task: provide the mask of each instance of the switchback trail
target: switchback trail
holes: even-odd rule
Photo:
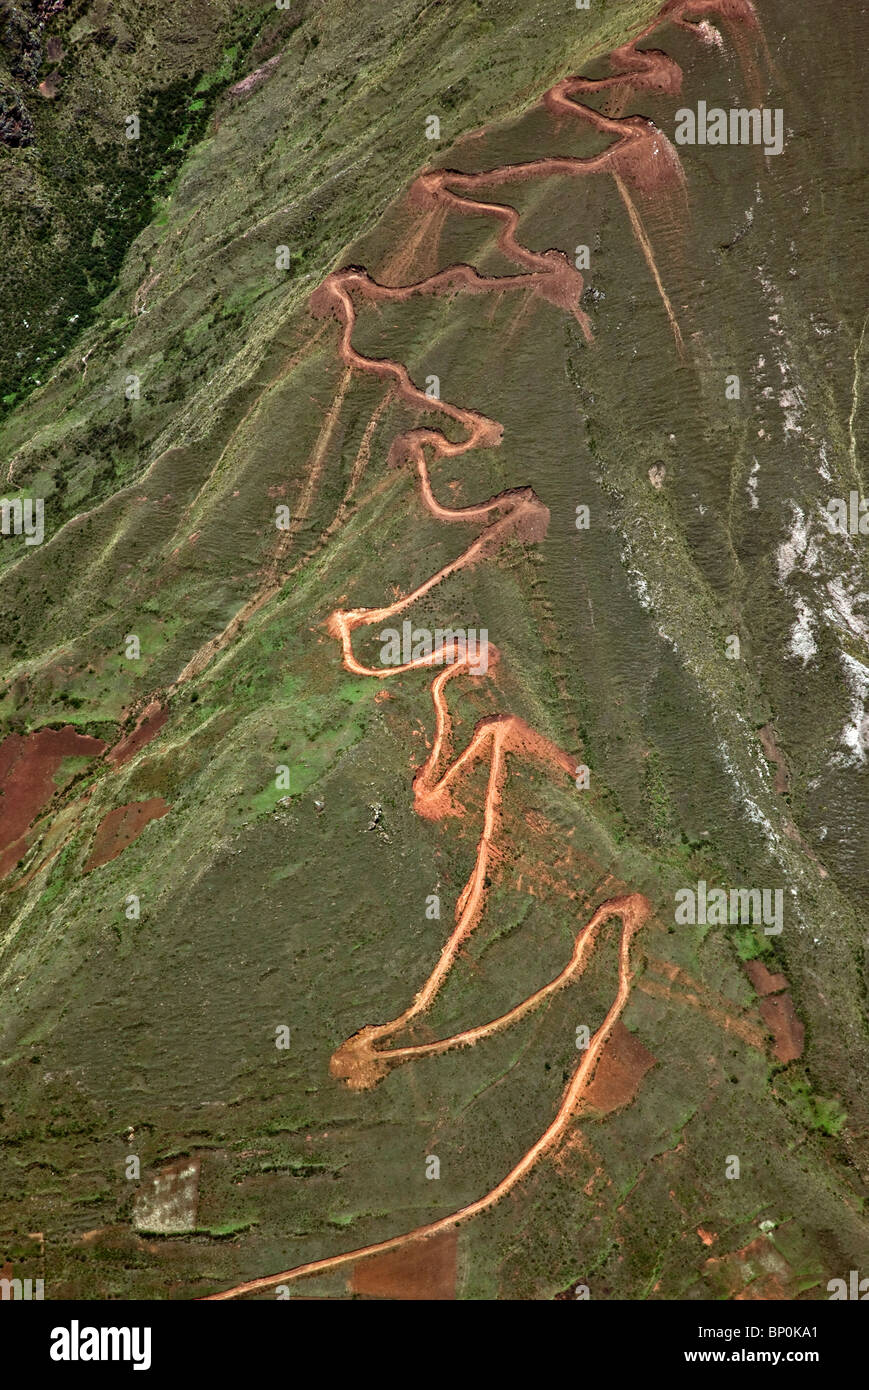
[[[658,17],[635,38],[611,54],[612,75],[603,79],[565,78],[546,93],[542,103],[557,117],[579,118],[615,140],[601,153],[590,158],[553,157],[500,167],[474,175],[442,169],[422,174],[411,187],[411,198],[419,208],[488,217],[500,224],[497,246],[522,271],[512,276],[484,276],[461,262],[413,284],[388,286],[377,282],[362,268],[350,267],[331,273],[310,298],[316,316],[334,315],[342,328],[337,352],[346,370],[378,375],[410,406],[439,413],[464,429],[466,438],[456,444],[437,428],[415,427],[395,438],[389,460],[414,467],[425,507],[439,521],[482,522],[482,531],[461,555],[388,606],[334,611],[327,629],[340,642],[345,670],[379,680],[424,667],[444,665],[431,684],[436,726],[429,756],[415,774],[413,789],[416,812],[430,819],[462,813],[452,798],[457,779],[483,759],[490,767],[474,868],[458,899],[453,930],[428,978],[407,1009],[389,1023],[361,1028],[334,1053],[330,1073],[356,1091],[373,1088],[395,1065],[479,1043],[529,1015],[556,992],[581,976],[606,921],[621,919],[617,992],[565,1089],[555,1117],[542,1135],[488,1193],[449,1215],[385,1240],[252,1280],[211,1296],[212,1300],[228,1299],[337,1269],[452,1229],[496,1205],[556,1146],[577,1115],[606,1042],[626,1007],[633,983],[631,943],[653,909],[638,892],[603,902],[577,934],[572,956],[562,972],[503,1015],[448,1038],[412,1046],[386,1048],[382,1046],[428,1010],[484,910],[491,849],[499,828],[508,757],[529,757],[572,777],[575,761],[514,714],[482,718],[464,752],[452,757],[451,722],[445,692],[448,681],[471,670],[466,654],[455,644],[397,666],[373,668],[362,663],[353,652],[353,632],[399,615],[450,576],[492,555],[510,534],[531,544],[546,533],[550,513],[529,486],[511,489],[474,506],[447,508],[434,497],[428,459],[454,458],[476,448],[498,446],[503,427],[478,412],[431,398],[417,388],[401,362],[362,356],[353,345],[357,297],[371,303],[404,302],[417,295],[530,291],[574,316],[589,342],[592,331],[579,304],[584,279],[561,251],[534,252],[517,241],[519,214],[513,207],[477,199],[478,190],[553,175],[612,174],[663,303],[680,353],[683,339],[629,188],[663,199],[683,187],[678,156],[660,131],[643,116],[607,117],[576,99],[614,89],[679,93],[682,71],[665,53],[635,47],[665,20],[696,31],[685,17],[711,14],[754,28],[758,24],[749,0],[667,0]]]

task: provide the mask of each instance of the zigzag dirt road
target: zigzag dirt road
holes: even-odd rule
[[[571,959],[559,975],[500,1017],[447,1038],[419,1046],[380,1048],[427,1010],[447,978],[461,946],[478,923],[485,908],[487,870],[493,841],[499,828],[508,757],[531,757],[572,777],[575,761],[514,715],[481,719],[464,751],[451,760],[451,719],[444,692],[448,682],[469,670],[468,661],[456,647],[385,669],[366,666],[354,656],[353,631],[396,617],[453,574],[491,555],[508,534],[532,543],[545,535],[550,513],[530,487],[511,489],[473,507],[447,508],[433,496],[427,449],[434,459],[455,458],[474,448],[498,446],[503,427],[480,413],[431,398],[417,388],[401,362],[364,357],[353,346],[357,296],[370,303],[405,301],[416,295],[531,291],[574,316],[590,342],[590,325],[579,304],[584,278],[561,251],[532,252],[517,240],[519,214],[514,208],[470,196],[481,188],[554,175],[612,174],[661,298],[680,354],[684,344],[647,236],[627,187],[664,199],[683,186],[677,154],[660,131],[642,116],[608,118],[574,97],[608,90],[679,93],[680,67],[664,53],[635,47],[665,21],[696,31],[685,17],[710,15],[754,29],[758,26],[750,0],[668,0],[654,22],[610,56],[614,74],[601,80],[567,77],[545,94],[542,104],[558,118],[579,118],[615,142],[592,158],[553,157],[467,174],[442,169],[419,176],[410,192],[418,208],[490,217],[501,224],[496,244],[523,271],[517,275],[484,277],[468,264],[455,264],[419,282],[394,287],[378,283],[358,266],[331,273],[310,299],[316,316],[334,315],[342,328],[337,352],[345,368],[382,377],[411,407],[438,412],[466,430],[464,441],[453,443],[438,429],[418,427],[401,434],[392,445],[391,462],[410,462],[417,472],[424,507],[439,520],[486,523],[469,548],[418,587],[385,607],[334,611],[327,628],[341,645],[344,668],[357,675],[381,679],[448,661],[431,683],[436,725],[431,751],[413,779],[417,813],[435,819],[457,811],[451,794],[456,781],[480,760],[489,758],[489,774],[475,865],[457,903],[454,927],[432,971],[410,1006],[392,1022],[363,1028],[340,1047],[331,1059],[331,1074],[356,1090],[370,1089],[398,1064],[478,1043],[526,1017],[559,990],[580,977],[606,920],[618,916],[622,923],[616,996],[566,1087],[553,1122],[502,1179],[482,1197],[443,1218],[379,1242],[316,1260],[209,1295],[212,1300],[229,1299],[338,1269],[450,1230],[488,1211],[522,1181],[544,1155],[555,1148],[576,1117],[604,1047],[629,998],[634,980],[630,944],[653,910],[638,892],[604,901],[578,933]]]

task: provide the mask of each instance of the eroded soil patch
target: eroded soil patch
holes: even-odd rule
[[[85,873],[116,858],[139,836],[150,821],[166,815],[171,810],[162,797],[155,797],[143,802],[133,802],[113,810],[104,817],[97,830],[89,859],[83,868]]]
[[[351,1279],[351,1288],[354,1293],[393,1300],[452,1300],[455,1296],[457,1253],[457,1231],[451,1231],[416,1244],[406,1246],[362,1262],[354,1268]]]
[[[44,729],[28,735],[9,735],[0,746],[0,878],[10,872],[27,849],[26,832],[40,811],[49,804],[58,790],[53,776],[66,757],[96,757],[104,751],[106,744],[102,740],[78,733],[71,724],[60,729]]]
[[[613,1028],[602,1054],[593,1079],[586,1091],[585,1107],[601,1115],[608,1114],[631,1103],[635,1098],[644,1076],[655,1064],[656,1058],[619,1019]]]

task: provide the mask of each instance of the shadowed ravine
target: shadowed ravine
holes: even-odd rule
[[[353,654],[352,633],[402,613],[449,576],[492,555],[508,535],[533,543],[545,535],[550,514],[531,488],[519,486],[468,508],[446,508],[433,495],[427,450],[436,461],[500,443],[502,426],[477,412],[431,398],[416,387],[401,362],[363,357],[353,346],[357,297],[372,303],[407,301],[416,295],[501,292],[518,289],[538,295],[575,316],[589,342],[592,332],[579,304],[583,278],[561,251],[532,252],[516,239],[520,215],[513,207],[478,200],[476,191],[530,179],[606,173],[613,177],[666,313],[680,356],[685,352],[683,338],[630,190],[660,201],[685,196],[678,156],[660,130],[642,117],[609,118],[582,104],[577,96],[609,90],[679,93],[682,71],[662,52],[636,48],[663,20],[697,30],[685,17],[710,14],[756,30],[757,23],[750,0],[668,0],[656,20],[610,56],[614,74],[601,80],[567,77],[545,93],[541,104],[558,119],[580,119],[614,142],[592,158],[551,157],[472,174],[441,170],[420,175],[410,192],[418,208],[484,216],[501,223],[497,246],[522,272],[516,275],[484,277],[468,264],[456,264],[414,284],[387,286],[374,281],[362,268],[350,267],[331,273],[310,299],[316,316],[334,315],[342,327],[337,350],[346,370],[375,374],[413,408],[439,412],[466,430],[465,440],[455,444],[436,428],[414,428],[396,437],[389,455],[393,463],[409,463],[418,475],[422,500],[430,514],[442,521],[480,521],[484,526],[469,548],[418,587],[385,607],[334,611],[327,627],[341,644],[344,668],[357,675],[380,679],[448,661],[431,683],[435,730],[430,753],[413,778],[415,810],[430,819],[461,813],[451,799],[459,777],[485,759],[489,766],[482,827],[474,866],[457,902],[454,927],[433,970],[409,1007],[393,1021],[359,1030],[334,1053],[330,1072],[356,1091],[372,1088],[393,1067],[414,1059],[472,1045],[526,1017],[555,992],[581,976],[605,922],[616,916],[621,920],[617,987],[613,1001],[565,1089],[555,1116],[543,1134],[487,1194],[442,1218],[385,1240],[243,1283],[209,1297],[220,1300],[336,1269],[452,1229],[489,1209],[521,1182],[542,1156],[553,1149],[575,1119],[605,1046],[628,1001],[633,983],[632,940],[652,912],[648,900],[638,892],[603,902],[577,934],[572,956],[562,972],[498,1019],[423,1046],[382,1047],[427,1010],[447,978],[460,949],[485,912],[488,861],[499,826],[509,757],[531,757],[572,777],[575,761],[513,714],[482,718],[465,750],[453,757],[446,683],[470,669],[457,647],[389,668],[368,668]]]

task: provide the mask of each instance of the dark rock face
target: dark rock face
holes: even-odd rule
[[[4,86],[0,88],[0,141],[11,148],[18,148],[31,145],[34,139],[32,119],[22,97],[12,87]]]

